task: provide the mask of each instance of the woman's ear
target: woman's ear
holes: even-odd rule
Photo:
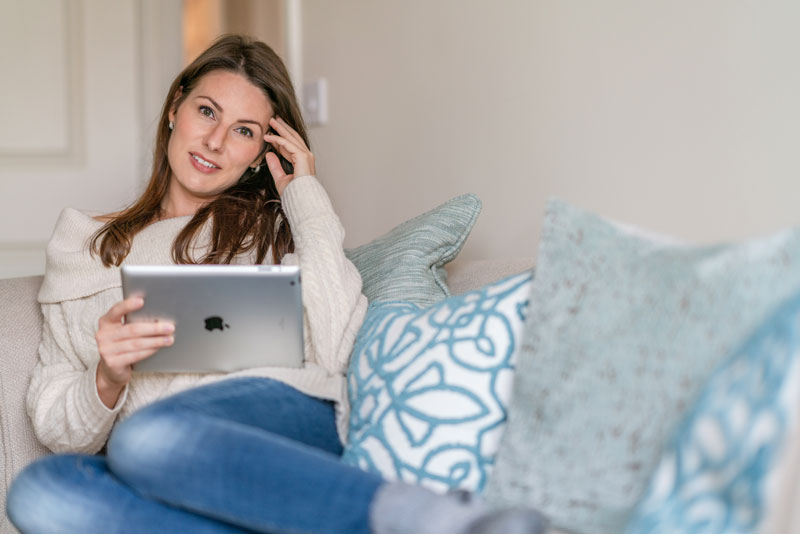
[[[182,87],[179,87],[174,96],[171,104],[170,109],[168,112],[168,118],[171,123],[174,123],[178,104],[181,98],[182,94]]]
[[[261,166],[265,164],[265,160],[263,152],[251,163],[250,168],[255,171],[253,172],[257,172],[260,170]]]
[[[267,151],[269,147],[268,143],[264,142],[261,149],[259,153],[250,166],[252,167],[260,166],[266,163],[264,158]]]

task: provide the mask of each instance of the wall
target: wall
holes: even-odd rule
[[[457,194],[472,191],[482,198],[485,208],[460,258],[534,256],[546,198],[552,194],[615,218],[698,242],[738,239],[800,222],[797,145],[800,134],[799,3],[788,1],[639,2],[631,0],[606,0],[602,2],[439,0],[435,1],[304,0],[304,78],[325,77],[329,80],[330,123],[312,130],[319,173],[348,231],[347,245],[362,244],[397,223]]]
[[[320,172],[348,231],[347,247],[366,242],[401,221],[458,194],[472,190],[484,200],[484,211],[460,258],[534,256],[546,197],[554,194],[610,216],[698,242],[737,239],[797,223],[800,161],[795,154],[800,132],[800,76],[795,55],[800,46],[800,4],[788,0],[639,2],[618,0],[600,2],[436,0],[302,0],[304,79],[329,78],[330,123],[310,129]],[[1,56],[2,80],[25,79],[25,84],[0,83],[0,97],[15,104],[6,110],[0,144],[0,277],[42,271],[44,244],[63,205],[111,212],[139,191],[148,163],[153,123],[168,83],[181,64],[179,0],[44,0],[0,4],[0,42],[3,50],[26,50]]]
[[[284,32],[285,0],[183,0],[183,50],[184,64],[188,64],[210,45],[216,38],[225,33],[241,33],[253,36],[263,41],[275,50],[283,58],[285,37]]]
[[[0,67],[3,77],[0,86],[0,99],[4,104],[2,132],[0,136],[0,278],[44,272],[44,248],[60,211],[66,206],[105,212],[114,211],[132,200],[140,190],[151,149],[153,126],[169,83],[180,66],[180,2],[160,0],[38,0],[34,2],[7,2],[0,4]]]

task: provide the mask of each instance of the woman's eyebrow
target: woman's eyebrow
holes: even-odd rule
[[[198,95],[198,98],[203,98],[209,100],[220,112],[224,112],[224,108],[212,98],[208,96],[204,95]],[[264,132],[264,128],[262,124],[255,120],[249,119],[242,119],[235,121],[237,122],[249,124],[253,124],[259,126]]]
[[[208,96],[202,95],[198,95],[198,98],[204,98],[210,101],[219,111],[224,112],[224,110],[220,104],[218,103],[212,98]]]

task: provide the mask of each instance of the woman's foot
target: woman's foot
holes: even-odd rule
[[[548,522],[543,515],[533,510],[520,508],[501,510],[489,510],[483,502],[472,494],[462,491],[456,491],[443,495],[435,493],[422,487],[392,481],[383,485],[377,492],[370,509],[370,525],[372,534],[545,534]]]
[[[471,524],[465,534],[545,534],[548,524],[547,519],[540,513],[530,509],[516,508],[488,513]]]

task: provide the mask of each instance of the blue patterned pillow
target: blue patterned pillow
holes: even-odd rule
[[[343,457],[345,462],[382,475],[386,478],[420,484],[435,490],[459,489],[482,490],[504,428],[518,343],[527,308],[532,272],[525,272],[446,300],[427,308],[404,302],[375,303],[371,305],[356,342],[348,373],[351,410],[348,440]]]
[[[794,297],[766,323],[727,361],[715,371],[687,418],[683,421],[661,459],[645,496],[627,529],[627,534],[666,534],[676,532],[698,532],[714,534],[755,532],[764,518],[768,501],[767,480],[775,469],[799,410],[797,394],[800,383],[800,297]]]

